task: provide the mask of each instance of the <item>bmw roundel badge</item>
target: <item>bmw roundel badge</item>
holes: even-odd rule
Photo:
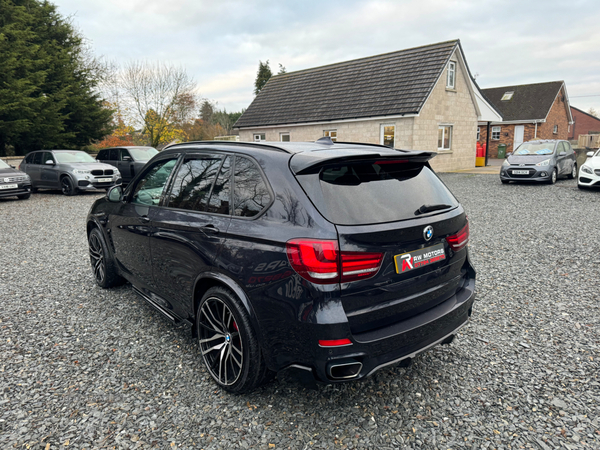
[[[432,226],[428,226],[424,228],[423,232],[423,236],[426,241],[430,241],[432,239],[433,235],[433,228]]]

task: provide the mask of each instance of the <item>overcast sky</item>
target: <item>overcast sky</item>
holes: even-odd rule
[[[183,66],[198,84],[198,93],[231,112],[246,108],[253,99],[253,87],[259,60],[269,60],[274,74],[280,62],[289,72],[459,38],[468,64],[481,88],[564,80],[572,105],[587,111],[591,106],[600,111],[600,6],[597,0],[504,0],[500,1],[432,0],[304,0],[300,1],[168,0],[49,0],[57,5],[61,14],[72,19],[73,23],[90,42],[96,55],[122,64],[132,60],[159,61]]]

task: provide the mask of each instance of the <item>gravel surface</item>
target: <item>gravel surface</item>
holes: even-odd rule
[[[384,369],[365,382],[308,389],[298,384],[275,380],[246,396],[227,395],[213,384],[200,359],[196,343],[185,329],[174,327],[137,297],[129,285],[105,291],[95,286],[89,266],[84,223],[89,206],[100,194],[85,194],[68,198],[56,193],[35,194],[27,201],[0,200],[0,449],[183,448],[306,448],[538,449],[600,449],[600,336],[598,287],[600,260],[600,192],[579,191],[573,180],[561,180],[555,185],[502,185],[496,175],[444,174],[443,179],[467,209],[471,227],[470,251],[478,272],[478,295],[472,320],[450,346],[437,347],[417,358],[411,367]]]

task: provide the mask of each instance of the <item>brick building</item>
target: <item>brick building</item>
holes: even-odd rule
[[[580,134],[593,134],[600,133],[600,119],[571,105],[571,111],[573,119],[573,124],[568,139],[573,140],[573,139],[577,140]]]
[[[493,122],[489,124],[490,134],[488,157],[496,158],[498,154],[498,144],[506,144],[506,152],[512,152],[520,143],[536,139],[567,139],[573,122],[571,111],[565,85],[563,81],[482,89],[483,94],[503,116],[503,122]],[[478,139],[482,144],[486,142],[488,125],[480,121],[478,125]]]
[[[273,76],[267,83],[235,125],[242,141],[313,141],[327,135],[335,141],[350,141],[388,145],[394,148],[437,151],[439,155],[430,162],[435,170],[449,170],[475,167],[477,120],[499,121],[503,118],[484,98],[470,73],[459,41],[456,40]]]

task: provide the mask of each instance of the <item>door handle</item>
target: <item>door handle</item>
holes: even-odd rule
[[[145,223],[149,223],[150,221],[149,217],[145,216],[140,216],[139,218],[140,222]]]
[[[201,231],[207,234],[217,234],[219,233],[219,229],[214,226],[215,225],[210,224],[202,227],[200,227],[200,231]]]

